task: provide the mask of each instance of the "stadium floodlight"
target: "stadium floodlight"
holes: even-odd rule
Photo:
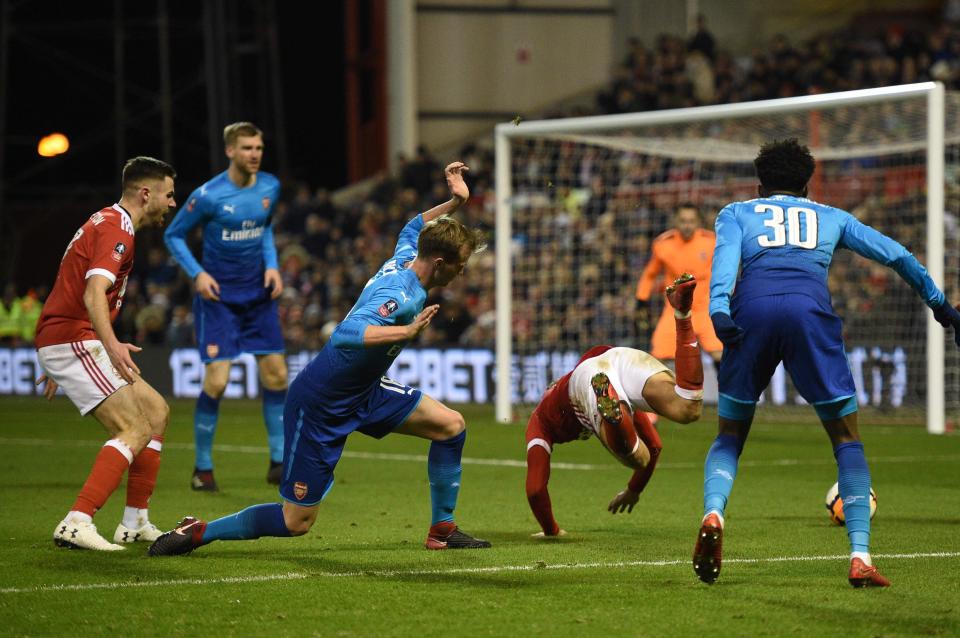
[[[844,209],[907,246],[924,263],[935,282],[956,303],[960,276],[960,231],[956,214],[960,201],[960,96],[933,82],[915,84],[733,104],[640,113],[503,123],[496,126],[496,333],[497,389],[496,417],[509,422],[516,406],[535,402],[549,380],[571,369],[578,353],[598,343],[646,347],[632,322],[633,290],[653,238],[668,228],[674,206],[690,200],[702,209],[708,227],[723,204],[756,196],[752,161],[761,142],[794,137],[809,145],[818,163],[810,188],[810,198]],[[836,311],[846,320],[846,339],[861,405],[876,407],[878,416],[923,415],[930,433],[944,433],[948,419],[960,417],[960,375],[956,347],[913,291],[894,274],[846,251],[838,251],[829,280]],[[761,400],[777,404],[802,404],[782,373]]]

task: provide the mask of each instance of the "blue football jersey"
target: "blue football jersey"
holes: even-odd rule
[[[419,234],[424,225],[422,215],[418,215],[402,228],[394,254],[367,283],[357,302],[316,357],[301,371],[297,381],[308,384],[314,394],[316,407],[329,415],[344,416],[352,414],[364,403],[369,392],[377,385],[406,343],[402,343],[373,347],[363,347],[363,334],[367,326],[409,325],[424,308],[427,293],[414,272],[405,267],[416,257]]]
[[[848,212],[804,198],[786,195],[774,195],[770,197],[731,203],[721,210],[715,222],[716,242],[711,275],[709,313],[730,313],[731,295],[735,293],[738,302],[758,297],[787,293],[800,293],[828,303],[827,273],[836,248],[846,248],[895,270],[920,296],[930,308],[943,304],[944,297],[919,261],[901,244],[859,221]]]
[[[195,190],[167,228],[164,237],[168,249],[189,276],[194,279],[201,271],[205,271],[215,278],[221,287],[221,299],[226,302],[244,302],[263,294],[264,269],[278,267],[271,220],[280,192],[279,180],[270,173],[258,172],[255,185],[244,188],[237,187],[224,171]],[[203,245],[202,266],[191,253],[186,242],[186,235],[198,225],[203,225]]]

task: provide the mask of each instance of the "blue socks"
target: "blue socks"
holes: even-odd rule
[[[215,520],[208,523],[201,540],[201,544],[207,544],[216,540],[243,540],[254,539],[265,536],[282,537],[292,536],[284,523],[283,510],[281,503],[269,503],[251,506],[241,511]]]
[[[212,454],[213,441],[217,425],[220,399],[215,399],[202,391],[197,400],[194,418],[194,429],[196,453],[195,469],[208,471],[213,469]],[[266,426],[271,462],[278,463],[283,462],[284,435],[283,418],[286,390],[276,391],[263,389],[263,415]]]
[[[430,484],[431,500],[432,525],[443,522],[453,521],[453,512],[455,508],[458,496],[462,471],[461,460],[466,434],[465,430],[458,435],[445,441],[432,441],[428,457],[428,475]]]
[[[742,450],[742,443],[736,435],[719,434],[716,438],[709,451],[704,465],[704,515],[712,511],[717,511],[723,516],[737,471],[739,456]]]
[[[201,391],[196,404],[194,419],[195,453],[196,457],[195,466],[197,470],[208,471],[213,470],[212,453],[212,447],[218,419],[219,399],[216,399]]]
[[[870,525],[870,496],[871,478],[865,457],[862,443],[858,441],[839,444],[833,451],[838,465],[839,483],[839,493],[842,499],[845,520],[852,551],[867,553],[869,549]]]
[[[284,436],[283,415],[286,396],[286,390],[275,391],[263,388],[263,415],[267,431],[271,462],[278,463],[283,462],[284,444]]]

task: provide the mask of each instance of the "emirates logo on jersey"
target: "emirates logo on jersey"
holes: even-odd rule
[[[308,484],[299,481],[294,483],[293,489],[294,495],[299,501],[305,498],[308,492]]]
[[[263,197],[262,200],[262,204],[263,208],[265,211],[269,209],[271,203],[271,199],[268,197]]]
[[[125,246],[122,242],[118,242],[115,246],[111,255],[112,259],[118,262],[121,261],[126,250]]]

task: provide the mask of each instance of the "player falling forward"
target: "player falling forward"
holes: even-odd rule
[[[194,422],[196,456],[191,488],[200,491],[218,491],[213,474],[212,446],[218,420],[219,402],[226,388],[232,360],[244,352],[256,355],[263,394],[263,416],[266,426],[271,458],[266,481],[279,485],[283,450],[283,428],[282,417],[287,385],[287,370],[276,299],[281,295],[283,288],[270,220],[281,190],[276,176],[259,170],[264,148],[261,130],[250,122],[237,122],[224,128],[225,153],[230,160],[230,167],[193,192],[165,232],[165,241],[171,253],[195,284],[197,293],[194,303],[197,344],[205,366],[203,388],[196,404]],[[203,225],[203,266],[194,258],[186,243],[187,234],[198,225]]]
[[[704,516],[693,555],[693,568],[703,582],[714,583],[720,572],[725,509],[737,471],[738,459],[750,430],[757,401],[781,360],[801,395],[813,405],[831,441],[838,467],[840,491],[851,549],[849,581],[854,587],[890,585],[872,564],[869,552],[871,479],[858,430],[856,393],[842,338],[842,322],[833,311],[826,275],[835,249],[844,247],[895,270],[922,298],[943,326],[953,325],[960,346],[960,314],[949,303],[922,266],[905,247],[841,210],[806,199],[807,184],[816,167],[808,148],[791,139],[764,144],[754,162],[759,180],[759,198],[730,204],[721,211],[716,221],[717,243],[713,261],[710,312],[717,334],[725,345],[719,371],[719,432],[706,458],[704,472]]]
[[[691,275],[683,274],[665,291],[673,309],[676,326],[676,377],[657,359],[642,351],[623,347],[597,346],[587,351],[574,369],[550,387],[528,421],[526,436],[527,444],[527,470],[526,491],[529,504],[543,531],[537,537],[565,535],[565,531],[555,521],[547,488],[550,471],[550,458],[554,445],[596,435],[607,449],[622,463],[635,470],[626,488],[615,496],[608,506],[610,513],[631,512],[655,469],[662,445],[657,432],[644,412],[648,409],[679,423],[690,423],[700,418],[702,404],[703,372],[700,347],[692,324],[691,309],[697,281]]]
[[[124,549],[120,544],[110,543],[98,533],[92,519],[119,485],[124,473],[128,471],[126,508],[114,535],[115,543],[155,540],[161,533],[149,520],[148,503],[155,487],[169,409],[163,397],[142,378],[129,353],[141,351],[139,347],[118,341],[111,325],[119,313],[133,261],[135,230],[146,224],[162,225],[164,214],[174,208],[174,170],[170,165],[149,157],[135,157],[125,164],[122,177],[122,196],[119,202],[92,215],[77,231],[64,253],[55,283],[39,319],[35,341],[43,374],[37,383],[47,382],[43,393],[51,401],[60,386],[83,415],[92,414],[103,426],[111,437],[99,451],[89,475],[68,515],[55,528],[53,537],[57,546],[108,551]]]
[[[257,505],[206,524],[189,516],[174,530],[161,536],[150,548],[151,556],[182,554],[216,540],[237,540],[273,536],[283,537],[304,535],[316,521],[320,503],[333,486],[334,470],[349,434],[356,431],[379,439],[394,432],[431,440],[428,463],[433,520],[424,546],[429,549],[486,548],[491,544],[462,532],[452,520],[461,481],[461,458],[466,434],[463,416],[424,394],[383,376],[406,344],[425,329],[438,310],[437,304],[424,308],[428,289],[448,284],[462,273],[471,255],[483,248],[480,234],[449,216],[470,196],[462,175],[468,168],[457,161],[445,167],[445,175],[452,199],[412,219],[401,231],[395,253],[368,282],[356,304],[321,351],[292,382],[284,412],[285,438],[284,469],[280,492],[284,502]]]

